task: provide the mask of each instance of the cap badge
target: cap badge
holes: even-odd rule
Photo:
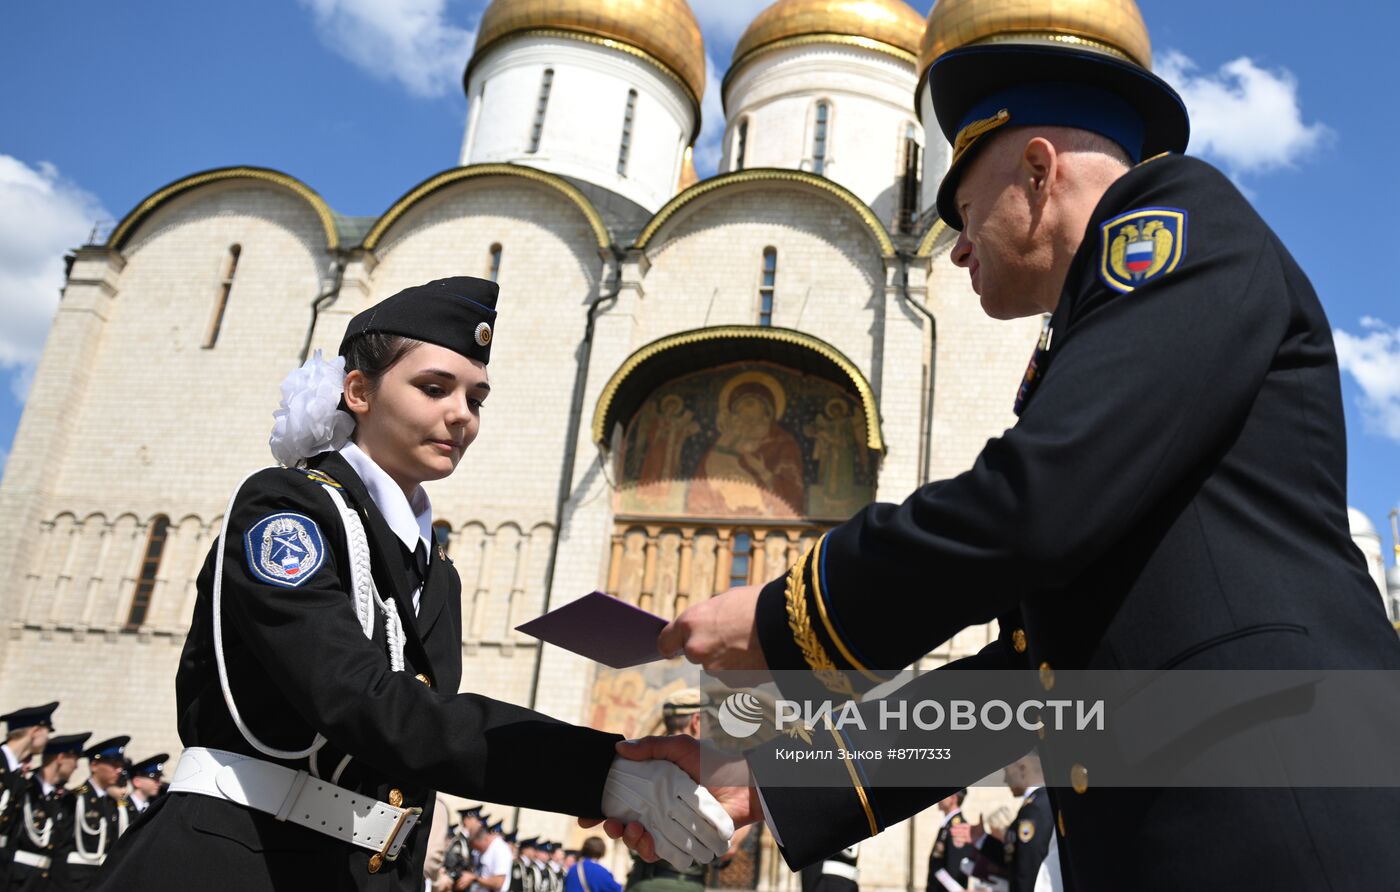
[[[492,329],[488,322],[481,322],[476,326],[475,333],[475,341],[480,346],[485,347],[490,344],[492,337]]]
[[[1176,269],[1184,255],[1187,214],[1183,210],[1168,208],[1147,208],[1128,212],[1105,222],[1101,227],[1103,243],[1101,253],[1100,276],[1109,287],[1121,293],[1127,293]]]

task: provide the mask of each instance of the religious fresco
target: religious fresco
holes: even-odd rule
[[[878,458],[866,446],[866,421],[860,401],[834,382],[768,363],[742,362],[690,374],[660,385],[626,426],[617,458],[617,511],[622,514],[706,518],[815,519],[843,520],[873,499]]]

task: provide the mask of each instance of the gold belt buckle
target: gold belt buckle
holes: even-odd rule
[[[380,850],[370,857],[368,864],[368,872],[373,874],[379,871],[386,860],[391,862],[397,859],[397,852],[391,855],[389,851],[410,814],[421,815],[422,807],[412,807],[402,811]]]

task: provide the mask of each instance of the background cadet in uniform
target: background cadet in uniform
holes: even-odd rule
[[[520,880],[519,889],[523,892],[542,892],[539,888],[538,874],[535,863],[536,847],[539,841],[536,836],[519,840],[517,855],[517,861],[520,871]],[[514,873],[512,878],[514,883]]]
[[[732,826],[714,800],[673,764],[651,763],[638,770],[615,754],[616,735],[567,724],[527,709],[457,690],[461,679],[461,582],[442,548],[430,548],[432,511],[423,483],[450,475],[479,430],[498,290],[495,283],[460,276],[406,289],[352,318],[334,364],[316,357],[286,379],[270,445],[283,467],[258,471],[239,486],[224,516],[224,530],[207,557],[176,682],[180,733],[185,745],[179,779],[110,857],[103,879],[109,889],[211,886],[262,890],[279,884],[327,889],[420,889],[425,851],[424,834],[414,832],[421,810],[432,810],[435,791],[572,814],[628,813],[658,826],[657,843],[680,858],[720,854]],[[547,759],[572,783],[555,785],[534,770]],[[251,778],[234,786],[219,779],[230,773]],[[176,876],[164,867],[177,857],[186,867]]]
[[[124,749],[130,738],[125,735],[94,744],[81,754],[88,760],[89,777],[73,791],[73,844],[66,857],[67,869],[57,872],[61,879],[57,887],[70,892],[84,892],[94,886],[105,859],[118,838],[130,825],[133,815],[126,798],[118,798],[110,791],[119,789],[119,778],[125,767]]]
[[[1349,534],[1345,502],[1345,427],[1332,333],[1314,291],[1289,253],[1227,178],[1201,160],[1180,156],[1189,132],[1184,106],[1168,85],[1135,64],[1085,48],[989,42],[946,52],[929,69],[933,108],[955,154],[937,200],[943,222],[962,231],[952,259],[968,269],[985,311],[996,319],[1052,313],[1016,401],[1018,424],[987,444],[969,472],[919,489],[904,504],[873,504],[823,536],[782,580],[731,590],[689,609],[659,636],[662,653],[681,653],[710,669],[816,669],[837,697],[861,691],[969,626],[999,619],[1000,638],[950,669],[1030,668],[1047,691],[1063,669],[1400,669],[1400,646]],[[1066,889],[1373,888],[1400,875],[1400,851],[1383,831],[1400,811],[1400,789],[1095,788],[1093,770],[1052,735],[1042,746]],[[763,803],[789,863],[798,866],[885,828],[947,794],[945,790],[866,786],[863,762],[843,787],[765,790]],[[966,781],[1036,742],[1005,734]],[[943,683],[935,670],[899,694],[917,700]],[[1341,733],[1368,740],[1387,735],[1360,717]],[[741,821],[756,814],[757,793],[729,801]],[[750,753],[760,787],[772,746]],[[1238,715],[1243,700],[1219,702],[1220,716]]]
[[[456,886],[456,880],[464,874],[475,872],[476,855],[469,842],[472,835],[481,828],[483,819],[481,805],[459,810],[459,825],[453,829],[443,856],[443,869]]]
[[[1039,757],[1032,753],[1005,767],[1004,773],[1007,785],[1013,795],[1024,797],[1013,820],[1001,838],[983,832],[979,824],[972,831],[975,844],[991,860],[1002,865],[1009,882],[1009,892],[1035,892],[1037,879],[1050,847],[1054,829],[1054,822],[1048,795],[1043,792],[1044,779]]]
[[[964,888],[968,878],[961,868],[961,860],[972,855],[972,847],[966,830],[955,832],[955,828],[966,827],[968,823],[962,814],[961,807],[967,795],[964,789],[939,801],[936,805],[945,816],[929,854],[926,887],[926,892],[949,892],[949,886],[939,876],[940,871],[944,872],[954,888]]]
[[[79,757],[90,732],[69,735],[51,736],[45,746],[40,768],[28,776],[19,824],[14,842],[9,887],[12,892],[30,892],[55,888],[54,883],[60,881],[67,866],[66,855],[73,850],[73,795],[65,786],[76,769]]]
[[[5,743],[0,744],[0,891],[6,888],[17,837],[22,830],[23,805],[28,784],[28,768],[31,757],[42,753],[52,730],[52,716],[59,704],[54,702],[38,706],[22,708],[0,717],[6,725]]]
[[[130,802],[138,815],[145,812],[152,804],[165,794],[166,784],[164,780],[164,765],[169,759],[169,753],[160,753],[131,764],[129,770],[131,789]]]
[[[858,892],[858,845],[852,845],[826,858],[803,867],[800,873],[800,883],[802,892]]]

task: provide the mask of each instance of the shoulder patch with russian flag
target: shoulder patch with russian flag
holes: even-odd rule
[[[1099,276],[1109,287],[1120,293],[1127,293],[1176,269],[1185,255],[1187,228],[1187,212],[1181,209],[1160,207],[1133,210],[1110,219],[1101,225],[1102,240]]]

